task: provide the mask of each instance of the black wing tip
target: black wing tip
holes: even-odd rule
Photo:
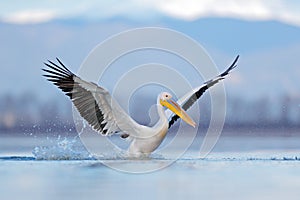
[[[168,129],[170,129],[173,124],[179,119],[179,116],[175,114],[171,119],[169,122]]]
[[[57,60],[63,67],[64,65],[61,60],[57,57],[54,58]]]
[[[227,70],[220,75],[220,77],[223,77],[229,74],[229,72],[233,70],[233,69],[237,67],[237,62],[240,56],[241,55],[237,55],[232,64],[229,66]]]
[[[71,75],[71,76],[75,74],[71,72],[63,63],[57,56],[56,59],[58,63],[54,63],[53,61],[49,60],[46,61],[48,62],[43,62],[43,63],[46,67],[46,68],[42,68],[43,71],[47,72],[47,71],[45,71],[48,68],[52,68],[50,69],[56,72],[58,72],[65,75]],[[49,72],[48,70],[48,74]]]
[[[229,71],[237,67],[237,62],[240,56],[241,55],[237,55],[235,59],[229,68],[230,70]]]
[[[48,60],[48,64],[47,62],[44,62],[45,68],[41,68],[41,69],[43,72],[42,76],[46,78],[49,82],[51,82],[59,88],[62,89],[63,92],[69,91],[71,87],[72,89],[74,85],[74,77],[75,75],[66,68],[65,68],[61,62],[59,64],[57,63],[51,62],[53,61]],[[73,85],[72,87],[70,86],[69,85],[69,84]]]
[[[56,59],[62,67],[66,69],[66,70],[70,72],[69,69],[66,68],[66,67],[58,57],[56,57]]]
[[[237,55],[231,66],[231,69],[233,69],[237,67],[237,62],[240,56],[241,55]]]

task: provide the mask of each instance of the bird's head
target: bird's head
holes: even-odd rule
[[[183,108],[181,108],[179,104],[178,104],[173,100],[172,99],[172,95],[170,93],[166,92],[162,92],[159,96],[159,103],[163,106],[169,109],[174,113],[177,115],[187,123],[195,128],[196,124],[190,116],[185,112]]]
[[[170,93],[166,92],[162,92],[159,96],[160,100],[165,101],[169,100],[173,97],[172,96]]]

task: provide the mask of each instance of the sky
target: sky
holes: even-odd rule
[[[164,16],[190,21],[205,17],[224,17],[248,20],[254,20],[258,21],[271,20],[279,21],[291,25],[300,26],[300,2],[296,0],[253,0],[249,1],[245,0],[184,0],[119,0],[103,1],[93,0],[89,1],[71,0],[45,0],[41,1],[29,0],[25,1],[18,0],[0,1],[0,20],[3,22],[21,24],[28,24],[41,23],[56,19],[61,19],[80,18],[90,20],[98,20],[116,17],[128,18],[135,20],[157,20]]]
[[[271,102],[282,102],[281,98],[285,95],[295,99],[297,105],[300,105],[299,63],[300,41],[300,1],[292,0],[266,0],[262,1],[254,0],[250,1],[242,0],[184,0],[160,0],[86,1],[68,0],[20,1],[13,0],[9,1],[0,1],[0,56],[2,77],[0,81],[0,98],[8,94],[18,95],[28,93],[36,95],[46,101],[56,99],[64,100],[69,103],[68,99],[52,85],[43,78],[41,70],[46,59],[54,60],[57,56],[66,63],[73,72],[77,72],[82,62],[94,47],[113,35],[129,29],[153,26],[169,28],[183,33],[200,43],[212,58],[220,70],[224,70],[237,54],[241,55],[238,68],[224,82],[229,102],[235,98],[242,98],[246,101],[265,99]],[[178,63],[168,63],[173,66]],[[108,84],[106,88],[111,89]]]
[[[175,29],[188,35],[204,45],[211,55],[222,63],[226,62],[237,54],[242,54],[242,60],[251,63],[253,59],[262,60],[262,64],[268,63],[268,70],[277,63],[283,63],[287,60],[294,61],[292,65],[295,66],[294,56],[289,58],[285,53],[289,52],[293,55],[298,51],[300,43],[299,31],[300,25],[300,2],[296,0],[254,0],[250,1],[244,0],[188,0],[184,1],[178,0],[115,0],[107,1],[51,0],[36,1],[32,0],[22,1],[18,0],[0,1],[0,22],[5,25],[13,25],[19,28],[13,28],[6,26],[2,28],[2,44],[9,46],[1,50],[6,54],[3,59],[14,57],[18,50],[24,56],[32,57],[32,61],[38,57],[45,58],[48,54],[50,59],[54,51],[57,55],[66,54],[63,49],[79,42],[78,38],[87,38],[80,44],[82,48],[73,49],[69,54],[76,55],[82,50],[86,54],[98,43],[112,35],[127,29],[146,26],[160,26]],[[69,27],[68,22],[84,20],[82,27]],[[274,62],[264,59],[280,53],[281,60]],[[50,24],[56,20],[68,21],[60,27]],[[49,53],[41,56],[39,51],[34,56],[31,52],[36,52],[38,47]],[[96,22],[95,26],[90,28],[83,24],[89,22]],[[198,21],[207,18],[214,18],[219,20],[203,22]],[[18,48],[19,45],[26,47],[28,51]],[[118,19],[121,23],[115,23],[114,19]],[[278,22],[277,24],[267,23],[262,22]],[[17,60],[13,66],[18,66]],[[231,21],[227,19],[233,19],[239,21]],[[32,45],[37,47],[31,49]],[[53,37],[57,32],[57,36]],[[92,39],[98,37],[100,39]],[[286,85],[294,85],[290,83]]]

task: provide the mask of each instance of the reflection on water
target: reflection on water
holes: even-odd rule
[[[184,156],[168,167],[153,173],[148,173],[140,175],[119,172],[109,168],[102,164],[102,158],[114,165],[135,165],[141,167],[146,167],[152,165],[161,165],[173,158],[160,155],[158,151],[147,160],[134,160],[122,159],[111,154],[106,157],[100,157],[100,160],[92,159],[90,155],[84,148],[79,141],[73,138],[19,137],[6,137],[0,139],[0,189],[1,199],[94,199],[130,199],[134,198],[153,199],[270,199],[297,199],[300,194],[299,190],[300,180],[300,138],[296,137],[221,137],[213,152],[205,159],[198,158],[201,141],[199,137]],[[95,141],[95,145],[101,145],[101,141]],[[172,149],[175,154],[177,149]]]

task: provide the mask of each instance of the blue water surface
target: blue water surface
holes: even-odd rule
[[[111,199],[273,199],[299,199],[300,191],[300,138],[296,137],[222,137],[212,153],[205,158],[199,158],[199,143],[195,143],[183,156],[176,160],[171,157],[164,157],[164,155],[155,154],[146,159],[132,159],[112,154],[98,157],[91,155],[73,138],[47,138],[41,137],[37,138],[13,136],[1,138],[0,159],[0,191],[1,199]],[[149,173],[141,173],[135,174],[113,169],[106,165],[117,167],[132,166],[140,168],[156,167],[159,169]],[[164,166],[171,161],[170,165]]]

